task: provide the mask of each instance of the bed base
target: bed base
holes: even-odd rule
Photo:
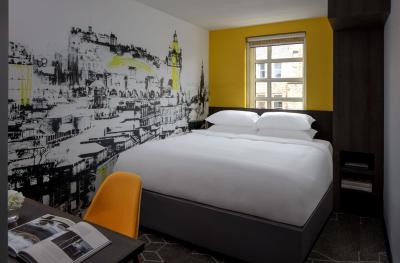
[[[248,262],[300,263],[305,260],[324,225],[331,213],[333,204],[333,191],[331,186],[311,216],[303,227],[299,227],[280,223],[219,208],[165,195],[143,189],[140,224],[144,227],[149,228],[201,247],[238,259]]]

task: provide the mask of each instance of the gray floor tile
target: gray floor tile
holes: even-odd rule
[[[338,214],[337,220],[329,220],[319,238],[313,250],[328,256],[332,259],[339,261],[358,261],[358,253],[360,249],[360,226],[359,228],[360,221],[360,217],[344,214]]]
[[[383,225],[380,219],[373,218],[362,218],[360,226],[360,261],[379,261],[379,252],[386,252],[385,238],[384,240]]]

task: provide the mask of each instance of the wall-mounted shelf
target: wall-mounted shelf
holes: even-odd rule
[[[342,173],[359,174],[369,176],[373,176],[374,172],[375,171],[370,170],[358,169],[354,168],[342,167],[341,170]]]
[[[337,177],[339,178],[340,188],[340,209],[350,212],[362,214],[377,214],[377,189],[378,191],[376,176],[375,154],[369,153],[349,151],[339,151],[339,168],[337,168]]]
[[[371,180],[363,180],[365,181],[358,180],[346,179],[342,179],[341,182],[341,188],[344,189],[350,190],[359,191],[370,193],[372,193],[373,189],[373,184]]]

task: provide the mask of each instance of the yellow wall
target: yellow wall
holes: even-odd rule
[[[285,22],[254,26],[220,30],[210,31],[209,46],[210,50],[209,57],[209,88],[210,92],[209,96],[210,106],[239,107],[246,107],[246,38],[248,37],[287,33],[298,32],[306,32],[306,61],[307,65],[306,86],[306,109],[313,110],[333,110],[333,32],[329,23],[328,18],[323,18],[317,18]]]

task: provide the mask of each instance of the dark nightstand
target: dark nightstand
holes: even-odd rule
[[[206,124],[205,120],[198,120],[194,121],[190,121],[188,124],[189,130],[201,129],[205,129]]]

